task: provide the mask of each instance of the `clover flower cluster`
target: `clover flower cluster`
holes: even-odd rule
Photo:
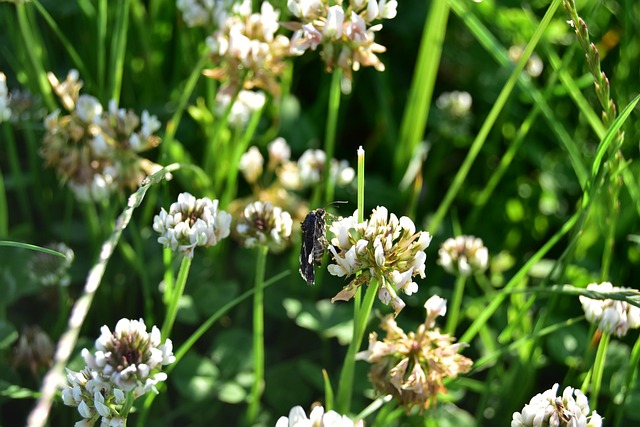
[[[235,127],[240,128],[245,127],[254,113],[262,109],[266,102],[266,98],[265,93],[261,91],[245,90],[241,90],[234,96],[229,87],[223,88],[216,93],[216,113],[219,117],[223,117],[229,106],[229,104],[233,102],[229,111],[228,122]]]
[[[280,26],[278,21],[280,13],[269,2],[264,1],[261,6],[260,13],[252,13],[252,7],[251,0],[244,0],[233,5],[227,14],[221,14],[216,30],[206,41],[212,55],[213,62],[220,65],[214,69],[205,71],[207,76],[224,82],[222,91],[230,94],[234,93],[239,89],[261,89],[275,96],[279,96],[280,88],[279,79],[286,67],[285,58],[289,56],[290,41],[285,35],[275,35]]]
[[[454,91],[450,92],[445,92],[438,96],[436,100],[436,106],[441,110],[445,111],[453,117],[460,118],[468,115],[470,112],[472,104],[472,97],[467,91]]]
[[[329,227],[330,244],[328,248],[335,263],[328,266],[328,270],[333,276],[346,277],[362,272],[332,300],[349,300],[355,293],[361,284],[368,283],[374,278],[380,283],[378,298],[387,306],[390,302],[396,315],[401,311],[405,304],[398,295],[401,291],[409,296],[418,290],[418,285],[411,279],[415,276],[425,277],[425,268],[426,254],[424,250],[430,245],[431,235],[425,231],[416,232],[415,225],[406,215],[399,218],[384,207],[378,206],[372,213],[369,219],[359,223],[357,209],[352,216],[333,221]]]
[[[268,246],[269,250],[273,252],[279,252],[286,248],[289,242],[292,230],[293,221],[290,214],[279,207],[273,205],[269,202],[256,201],[247,205],[239,221],[236,229],[243,242],[244,246],[249,248],[258,245]]]
[[[473,361],[458,353],[467,344],[453,343],[455,339],[447,334],[442,334],[439,329],[434,327],[436,317],[446,314],[446,301],[435,294],[424,305],[427,313],[425,322],[419,326],[416,332],[405,333],[397,324],[392,314],[385,316],[380,323],[387,336],[380,342],[376,332],[369,334],[369,346],[367,350],[357,354],[357,359],[364,360],[372,364],[369,377],[373,385],[379,392],[393,395],[408,411],[415,407],[419,407],[421,411],[435,402],[438,392],[446,390],[443,383],[446,378],[454,378],[469,371]]]
[[[602,417],[594,410],[589,416],[590,410],[587,397],[578,389],[574,389],[571,387],[566,387],[561,396],[557,396],[559,385],[557,382],[551,389],[535,396],[525,406],[521,412],[514,413],[512,418],[511,427],[602,427]]]
[[[149,334],[143,320],[120,319],[113,332],[106,326],[101,327],[101,334],[95,343],[96,351],[92,354],[86,347],[81,353],[86,364],[85,368],[77,372],[67,369],[67,387],[62,390],[63,401],[66,405],[76,407],[83,419],[78,425],[92,426],[101,417],[101,426],[124,426],[130,405],[125,408],[125,402],[129,399],[135,399],[149,392],[157,393],[156,384],[166,380],[167,375],[162,371],[163,367],[174,362],[175,358],[172,351],[172,342],[168,338],[162,345],[160,331],[155,325]]]
[[[229,1],[223,0],[176,0],[176,7],[181,13],[184,21],[188,27],[208,26],[213,24],[217,21],[216,17],[226,13]]]
[[[319,149],[306,149],[297,161],[290,161],[291,151],[285,139],[280,137],[271,142],[268,146],[268,157],[267,170],[275,172],[282,187],[288,190],[301,190],[320,184],[324,176],[326,155],[324,151]],[[248,183],[255,184],[262,175],[265,161],[258,147],[252,146],[242,156],[239,164],[239,168]],[[343,187],[349,185],[355,177],[355,170],[351,168],[346,160],[332,159],[330,173],[337,186]]]
[[[52,363],[54,351],[54,345],[49,336],[38,325],[28,326],[23,328],[22,332],[13,349],[11,358],[13,367],[26,366],[34,377],[37,377],[41,368],[49,368]]]
[[[338,67],[345,73],[341,88],[344,93],[349,93],[351,89],[352,71],[358,71],[361,66],[371,66],[380,71],[384,71],[385,67],[376,54],[383,52],[387,49],[374,41],[376,32],[382,29],[382,24],[372,24],[383,19],[391,19],[396,16],[397,0],[353,0],[334,2],[327,0],[288,0],[288,8],[299,21],[283,24],[295,32],[291,38],[291,54],[301,55],[309,49],[316,50],[320,45],[322,50],[321,56],[326,65],[327,70],[331,71]]]
[[[70,282],[70,277],[68,271],[74,259],[74,251],[63,243],[53,243],[45,246],[47,249],[51,249],[63,254],[63,257],[48,253],[39,251],[34,253],[28,263],[28,273],[31,280],[44,286],[58,285],[63,286],[68,286]]]
[[[0,71],[0,123],[10,120],[12,115],[12,111],[10,107],[10,101],[8,89],[6,83],[6,75]]]
[[[306,427],[310,426],[315,427],[364,427],[363,421],[359,420],[355,422],[350,419],[345,415],[341,415],[334,411],[330,411],[326,412],[322,406],[314,406],[308,418],[302,406],[295,406],[290,411],[288,417],[281,416],[276,423],[276,427]]]
[[[197,199],[188,192],[179,194],[177,201],[170,206],[169,213],[162,207],[159,214],[154,217],[153,229],[160,234],[157,242],[174,251],[179,251],[186,257],[192,258],[195,246],[213,247],[222,239],[228,237],[230,233],[231,215],[224,211],[218,209],[219,201],[206,198]]]
[[[438,262],[447,272],[456,275],[466,276],[485,271],[488,265],[488,250],[484,245],[482,239],[472,236],[464,235],[454,238],[450,238],[443,242],[438,252],[439,257]]]
[[[630,304],[628,302],[611,299],[598,300],[589,298],[585,296],[580,296],[579,298],[587,320],[591,323],[596,325],[603,332],[622,337],[626,335],[629,329],[635,329],[640,328],[640,308]],[[610,292],[621,292],[633,290],[629,288],[617,287],[608,282],[604,282],[600,284],[592,283],[587,286],[587,290],[603,293]]]
[[[119,190],[137,188],[144,177],[158,170],[159,166],[144,158],[139,157],[139,153],[155,147],[160,144],[160,138],[153,133],[160,128],[160,122],[145,110],[139,118],[134,112],[120,108],[112,99],[106,111],[96,97],[79,94],[83,83],[78,80],[78,72],[72,69],[64,82],[59,82],[53,74],[49,73],[49,80],[68,114],[64,114],[58,109],[45,118],[46,131],[41,152],[46,164],[55,168],[60,179],[67,184],[79,201],[98,201],[107,199],[110,195]]]

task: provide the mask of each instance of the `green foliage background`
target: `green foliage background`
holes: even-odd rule
[[[586,321],[567,322],[583,314],[577,297],[539,290],[558,283],[585,287],[588,283],[606,281],[636,289],[640,264],[638,142],[640,127],[635,110],[624,123],[623,171],[611,169],[614,155],[608,153],[597,181],[589,213],[528,270],[521,269],[583,207],[584,192],[566,147],[574,147],[587,174],[606,130],[600,121],[600,108],[583,53],[561,7],[556,11],[535,48],[545,67],[539,78],[521,74],[437,229],[432,227],[434,216],[515,67],[506,50],[528,44],[550,5],[549,1],[483,1],[450,0],[441,58],[435,57],[437,73],[424,136],[426,156],[410,186],[399,187],[408,165],[396,157],[413,158],[412,145],[401,138],[425,23],[434,2],[402,1],[395,19],[386,22],[376,41],[386,46],[384,73],[365,68],[355,73],[352,94],[341,97],[335,157],[355,163],[358,146],[366,149],[365,213],[380,204],[435,235],[428,252],[427,276],[397,321],[408,331],[424,320],[423,302],[434,293],[450,300],[455,280],[436,265],[438,244],[455,234],[473,234],[483,239],[491,254],[491,267],[482,281],[467,284],[457,337],[463,334],[519,271],[516,289],[537,291],[508,294],[463,353],[475,360],[493,354],[498,356],[452,383],[440,404],[421,415],[407,415],[391,402],[366,419],[367,425],[506,425],[531,397],[554,385],[580,387],[593,360],[592,331]],[[45,0],[20,4],[0,3],[0,68],[7,76],[7,87],[30,91],[49,112],[58,107],[42,71],[52,71],[62,79],[70,68],[79,68],[86,93],[98,97],[103,104],[116,97],[120,106],[156,114],[175,136],[150,155],[161,164],[180,162],[215,172],[229,160],[222,158],[205,159],[210,132],[216,84],[201,76],[188,100],[189,110],[175,120],[190,75],[200,60],[206,30],[186,28],[172,2],[131,0],[70,2]],[[55,341],[64,330],[71,303],[79,296],[85,279],[127,198],[125,194],[102,205],[80,205],[37,156],[43,128],[42,121],[3,122],[0,140],[0,238],[40,245],[62,240],[76,251],[68,296],[30,282],[25,267],[31,251],[0,246],[0,425],[22,425],[30,409],[44,370],[35,375],[12,365],[12,346],[23,325],[40,325]],[[294,405],[308,406],[324,399],[323,368],[335,387],[351,330],[351,304],[327,302],[345,283],[321,270],[317,287],[308,287],[297,273],[297,243],[285,254],[268,257],[267,278],[286,270],[292,272],[265,291],[266,385],[260,422],[271,426]],[[251,305],[245,301],[223,316],[175,368],[149,414],[147,425],[205,426],[239,424],[251,384]],[[84,324],[71,367],[81,368],[80,348],[92,346],[101,325],[114,325],[120,317],[144,318],[148,325],[161,323],[164,313],[159,286],[165,272],[162,250],[151,227],[153,216],[184,190],[200,196],[220,197],[217,188],[199,174],[183,168],[170,183],[154,186],[135,213],[112,259]],[[252,142],[263,150],[278,135],[286,138],[296,159],[308,147],[323,147],[330,78],[317,54],[295,58],[279,103],[270,102]],[[587,0],[577,3],[611,84],[611,96],[621,112],[640,92],[640,4],[632,0]],[[253,285],[255,253],[230,240],[196,254],[172,339],[178,345],[209,316]],[[635,331],[610,345],[597,408],[610,426],[640,422],[635,406],[640,398],[632,349],[639,333]],[[470,116],[457,120],[434,106],[438,95],[453,90],[470,92],[474,100]],[[372,398],[365,362],[357,362],[352,413],[366,408]],[[49,422],[53,426],[72,425],[78,413],[56,402]],[[350,201],[334,210],[339,215],[351,214],[356,204],[355,187],[337,191],[334,199]],[[516,149],[498,180],[499,164],[514,145]],[[235,197],[249,196],[250,189],[241,179]],[[539,334],[549,325],[561,326],[553,333]],[[273,3],[286,15],[286,2]]]

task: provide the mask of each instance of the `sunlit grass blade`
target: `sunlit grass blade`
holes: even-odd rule
[[[401,124],[398,145],[395,150],[394,171],[397,180],[401,179],[416,149],[422,141],[424,134],[429,113],[429,109],[441,56],[443,42],[446,31],[450,6],[448,1],[433,1],[427,19],[425,23],[416,65],[413,74],[413,78]]]

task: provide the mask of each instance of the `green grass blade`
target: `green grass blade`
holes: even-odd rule
[[[431,3],[431,8],[424,29],[412,82],[401,125],[398,146],[395,151],[394,165],[396,178],[400,180],[403,176],[416,147],[420,144],[423,138],[426,126],[429,109],[441,56],[443,42],[446,31],[450,6],[448,1],[435,1]]]

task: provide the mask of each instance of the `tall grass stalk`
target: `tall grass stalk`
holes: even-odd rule
[[[356,354],[360,348],[375,299],[380,285],[377,280],[373,279],[368,283],[364,297],[362,300],[362,286],[358,289],[354,298],[354,311],[353,332],[351,341],[350,341],[340,374],[338,387],[336,409],[340,413],[348,413],[350,410],[352,398],[355,367],[355,358]],[[364,151],[361,146],[358,150],[358,200],[357,204],[358,208],[358,222],[364,221],[364,214],[363,210],[364,202],[364,191],[365,179],[364,175],[365,155]]]
[[[162,336],[162,341],[166,340],[170,335],[177,315],[180,300],[183,296],[192,261],[191,257],[183,256],[177,278],[175,282],[175,287],[172,291],[170,296],[166,314],[161,330]]]
[[[336,140],[337,126],[341,96],[341,82],[344,74],[340,68],[335,68],[332,73],[329,94],[329,99],[325,134],[324,149],[326,157],[325,159],[323,184],[324,190],[324,202],[327,204],[333,201],[335,185],[335,180],[331,172],[332,161],[334,156]]]
[[[253,301],[253,362],[254,374],[247,414],[247,425],[254,425],[259,412],[261,399],[264,388],[264,282],[268,246],[260,244],[257,248],[257,256],[255,282],[255,291]]]
[[[481,128],[473,142],[466,157],[455,176],[444,197],[430,222],[429,228],[433,233],[437,232],[440,225],[456,196],[462,187],[469,172],[477,156],[482,149],[491,130],[512,92],[526,64],[542,35],[549,24],[562,0],[554,0],[547,10],[539,26],[523,51],[522,55],[493,105]]]
[[[459,321],[462,305],[462,301],[467,277],[459,274],[456,279],[456,284],[455,282],[452,301],[450,305],[450,309],[447,313],[447,320],[445,326],[445,332],[450,335],[454,336],[456,327]]]
[[[394,172],[397,179],[401,178],[405,173],[411,159],[415,154],[424,136],[431,101],[441,56],[444,39],[446,31],[450,6],[450,1],[433,1],[424,27],[411,86],[402,119],[398,144],[394,152]]]

